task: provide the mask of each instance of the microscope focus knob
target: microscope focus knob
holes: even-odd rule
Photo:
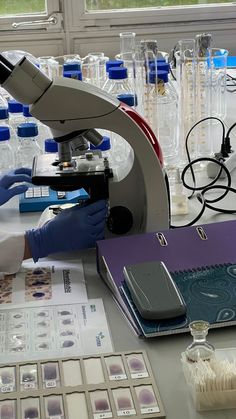
[[[120,235],[121,234],[125,234],[129,232],[133,225],[133,217],[131,211],[127,208],[123,206],[115,206],[110,209],[109,215],[107,221],[107,226],[108,230],[114,234]]]

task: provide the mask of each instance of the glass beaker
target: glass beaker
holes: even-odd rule
[[[39,62],[40,68],[48,77],[52,79],[59,76],[60,74],[59,64],[57,60],[54,57],[50,56],[43,56],[38,58]]]
[[[100,87],[99,70],[100,63],[99,58],[100,57],[93,55],[89,54],[83,58],[82,59],[82,69],[83,81],[89,83],[98,87]]]
[[[193,342],[186,348],[185,352],[187,361],[193,362],[197,362],[198,360],[209,361],[213,356],[215,351],[214,346],[207,341],[206,338],[209,328],[209,323],[202,320],[197,320],[199,321],[194,321],[189,324],[190,331],[193,338]]]
[[[98,87],[102,88],[105,82],[107,77],[106,70],[106,62],[109,61],[109,57],[105,56],[106,55],[102,52],[90,52],[89,55],[94,57],[98,59],[99,63],[99,80]]]
[[[63,76],[64,68],[64,64],[72,63],[76,62],[77,63],[81,63],[81,59],[79,55],[77,54],[68,54],[70,55],[57,56],[53,58],[58,62],[58,66],[59,76]]]

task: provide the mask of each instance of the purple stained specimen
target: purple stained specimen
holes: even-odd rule
[[[48,349],[49,347],[48,343],[44,342],[43,342],[37,346],[39,347],[37,348],[42,349]]]
[[[66,310],[63,310],[59,311],[59,314],[62,316],[67,315],[71,315],[71,312]]]
[[[13,317],[17,319],[20,318],[22,318],[22,314],[18,313],[13,316]]]
[[[69,347],[73,346],[75,342],[71,340],[67,340],[63,342],[62,347],[66,348]]]
[[[145,370],[145,368],[144,364],[141,359],[136,358],[132,358],[128,360],[130,368],[130,369],[136,372],[140,372]]]
[[[47,313],[42,311],[42,312],[37,313],[37,316],[41,317],[45,317],[47,314]]]
[[[40,333],[42,334],[38,334],[37,337],[39,338],[43,338],[47,337],[47,333]]]
[[[56,380],[57,378],[57,371],[56,364],[50,363],[52,364],[45,364],[44,367],[44,380],[47,381],[52,380]]]
[[[13,374],[9,371],[2,371],[1,374],[1,380],[3,385],[5,385],[13,383]]]
[[[116,364],[111,364],[109,367],[110,376],[111,375],[116,375],[123,374],[123,370],[121,366],[122,365]]]
[[[106,411],[110,410],[110,409],[107,399],[97,399],[99,400],[95,400],[95,407],[96,411]]]
[[[132,408],[132,404],[131,401],[129,397],[120,397],[118,398],[117,399],[117,405],[119,409],[130,409]]]
[[[156,400],[154,395],[153,392],[146,388],[144,388],[139,392],[138,399],[140,404],[143,405],[147,405],[156,404]]]
[[[27,408],[24,413],[24,418],[27,419],[35,419],[39,417],[39,412],[37,408],[35,407],[29,407],[31,408]]]
[[[67,318],[68,319],[64,319],[62,322],[63,325],[66,325],[73,324],[73,319]]]
[[[14,414],[14,409],[12,405],[4,404],[6,405],[2,405],[1,408],[0,415],[1,419],[13,419],[15,417]]]
[[[46,327],[48,324],[48,322],[46,321],[42,321],[38,323],[38,326],[42,327]]]
[[[62,336],[69,336],[73,335],[73,331],[69,330],[64,330],[66,331],[63,331],[59,334]]]
[[[61,404],[59,400],[55,399],[49,399],[47,403],[47,407],[48,413],[50,417],[53,416],[61,416],[63,413],[61,408]]]
[[[36,268],[31,272],[35,275],[40,275],[45,273],[46,272],[42,269],[40,268]]]
[[[33,295],[34,298],[41,298],[45,296],[45,293],[41,292],[35,292]]]

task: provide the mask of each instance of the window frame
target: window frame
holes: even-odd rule
[[[78,5],[78,0],[71,0],[70,20],[72,23],[73,30],[78,30],[83,31],[87,29],[91,30],[112,28],[133,27],[143,26],[149,24],[155,24],[156,26],[166,24],[178,25],[185,24],[190,28],[191,24],[195,27],[197,22],[201,23],[210,22],[213,24],[219,22],[233,21],[236,17],[236,3],[225,3],[210,5],[178,6],[136,9],[111,11],[95,11],[87,12],[85,5],[87,0],[80,0]]]
[[[46,13],[28,13],[20,15],[21,14],[13,15],[0,15],[0,32],[6,31],[10,31],[16,33],[16,34],[20,31],[24,30],[25,31],[29,30],[32,31],[32,29],[37,29],[38,32],[48,30],[46,31],[54,30],[55,32],[55,28],[61,27],[61,19],[58,19],[58,23],[55,25],[44,25],[43,22],[35,27],[31,26],[27,26],[17,29],[13,29],[12,25],[15,21],[16,23],[42,20],[42,21],[47,19],[54,13],[60,13],[60,0],[46,0]]]

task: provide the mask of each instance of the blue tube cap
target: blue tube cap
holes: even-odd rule
[[[22,113],[23,111],[23,105],[15,100],[14,99],[10,99],[8,102],[8,108],[9,112],[14,113]]]
[[[9,116],[9,112],[7,108],[0,108],[0,120],[7,119]]]
[[[26,117],[32,117],[32,116],[29,111],[29,106],[27,105],[23,105],[23,115]]]
[[[36,123],[21,123],[17,128],[17,134],[19,137],[23,137],[27,138],[37,136],[38,134],[38,127]]]
[[[0,126],[0,141],[5,141],[10,139],[10,131],[9,127],[4,126]]]
[[[129,93],[125,94],[121,94],[117,96],[117,99],[122,102],[126,104],[131,107],[133,106],[137,106],[137,95],[131,94],[132,93]]]
[[[58,150],[58,144],[54,139],[50,138],[51,139],[45,139],[44,144],[44,148],[46,153],[56,153]]]
[[[109,79],[127,79],[128,75],[127,72],[127,68],[125,67],[110,67],[108,71],[108,75]]]
[[[150,71],[149,76],[149,83],[156,83],[156,80],[157,78],[160,79],[164,81],[164,83],[168,82],[168,72],[163,70],[159,70],[158,72],[158,69],[156,74],[156,71]]]
[[[123,65],[125,63],[121,60],[110,60],[106,61],[106,72],[108,72],[109,68],[114,67],[119,67]]]
[[[156,66],[157,66],[157,71],[162,70],[169,72],[170,72],[170,67],[169,63],[165,62],[157,62],[157,64],[155,65],[154,61],[151,65],[150,63],[150,71],[154,71],[156,70]]]

